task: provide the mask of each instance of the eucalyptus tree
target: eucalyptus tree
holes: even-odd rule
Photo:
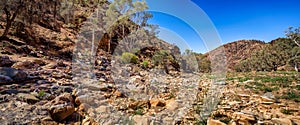
[[[154,26],[147,23],[147,20],[152,17],[152,14],[146,11],[148,8],[148,6],[145,0],[141,1],[137,1],[133,2],[132,0],[114,0],[109,6],[109,7],[106,12],[106,16],[104,17],[105,27],[110,37],[114,37],[118,39],[123,41],[124,47],[125,50],[128,51],[132,49],[135,44],[136,46],[138,41],[140,43],[144,42],[145,38],[150,38],[151,34],[152,32],[147,31],[146,29],[145,31],[146,27],[150,27]]]
[[[10,29],[16,22],[21,23],[24,27],[24,25],[29,26],[33,23],[40,23],[44,21],[42,20],[45,20],[47,15],[53,15],[54,19],[55,20],[49,20],[54,22],[55,23],[50,26],[50,28],[56,27],[56,22],[55,22],[58,15],[58,8],[59,10],[61,0],[1,0],[0,3],[0,15],[5,15],[0,17],[0,18],[4,17],[5,23],[6,23],[5,28],[1,36],[1,40],[2,39],[6,38],[7,34],[8,34]]]
[[[298,47],[296,47],[292,49],[293,55],[294,56],[290,59],[290,63],[293,63],[294,65],[295,70],[298,72],[300,72],[299,67],[300,57],[299,53],[300,55],[300,27],[297,28],[291,27],[290,26],[286,32],[286,36],[294,42]]]

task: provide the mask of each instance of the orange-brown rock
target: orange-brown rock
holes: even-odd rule
[[[154,108],[159,106],[160,107],[164,107],[166,105],[165,101],[164,101],[160,99],[151,99],[150,102],[151,107]]]
[[[173,98],[171,99],[166,101],[166,109],[173,111],[177,109],[179,107],[179,103],[174,100],[176,99]]]
[[[60,96],[59,96],[52,101],[47,104],[51,106],[48,109],[49,112],[52,118],[56,121],[61,121],[63,120],[72,114],[75,110],[74,104],[73,103],[73,99],[71,95],[72,94],[67,93]]]
[[[210,119],[207,121],[207,125],[226,125],[226,124],[218,120]]]

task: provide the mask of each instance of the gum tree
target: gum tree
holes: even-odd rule
[[[22,12],[22,10],[25,6],[26,0],[1,0],[0,2],[1,16],[3,12],[5,16],[5,18],[6,24],[5,29],[3,33],[0,38],[0,40],[4,39],[7,35],[9,31],[9,30],[13,24],[13,23],[18,15]]]
[[[52,28],[55,27],[56,19],[57,18],[61,0],[1,0],[0,3],[0,18],[4,18],[6,24],[3,32],[0,37],[0,39],[5,39],[7,36],[9,32],[10,28],[12,28],[16,22],[21,23],[22,23],[23,26],[28,25],[26,26],[31,26],[32,23],[40,23],[44,21],[40,21],[49,14],[53,14],[54,20],[53,25],[51,24],[53,26],[49,26]],[[49,20],[48,16],[46,20]]]
[[[148,19],[152,17],[152,15],[145,11],[149,8],[148,7],[147,3],[143,0],[144,1],[137,1],[133,2],[132,0],[115,0],[110,4],[105,16],[104,21],[106,23],[105,28],[108,33],[110,37],[116,37],[117,35],[118,40],[122,40],[124,41],[125,49],[126,51],[130,50],[130,47],[138,42],[139,35],[140,36],[145,36],[145,34],[150,35],[146,33],[148,32],[148,31],[141,29],[147,27],[152,27],[147,22]]]
[[[294,63],[294,67],[297,72],[300,72],[299,68],[298,64],[299,66],[298,62],[300,61],[299,55],[300,51],[300,27],[297,28],[289,27],[287,31],[286,32],[286,36],[294,42],[294,43],[298,46],[294,48],[293,47],[292,52],[294,56],[290,61],[290,63]]]

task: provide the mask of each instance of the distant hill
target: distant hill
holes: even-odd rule
[[[225,44],[205,54],[206,55],[213,55],[221,49],[225,49],[224,50],[226,54],[227,66],[227,71],[232,71],[234,70],[234,66],[240,62],[242,60],[244,60],[248,58],[254,53],[260,50],[265,47],[266,43],[263,42],[258,40],[240,40],[238,41],[237,41]]]

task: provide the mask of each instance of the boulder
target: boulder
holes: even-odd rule
[[[134,122],[134,124],[139,125],[149,125],[150,123],[150,119],[148,117],[139,115],[134,115],[136,116],[132,116],[134,117],[132,118]]]
[[[4,67],[0,67],[0,83],[14,81],[21,81],[26,79],[27,77],[27,73],[23,72],[25,71],[18,70],[14,68]]]
[[[52,101],[46,104],[51,106],[48,109],[49,112],[53,120],[57,121],[61,121],[63,120],[72,114],[75,110],[73,97],[68,93],[61,95],[57,97]]]
[[[31,94],[19,93],[17,95],[18,98],[26,102],[31,103],[35,103],[39,101],[39,99],[35,96]]]

